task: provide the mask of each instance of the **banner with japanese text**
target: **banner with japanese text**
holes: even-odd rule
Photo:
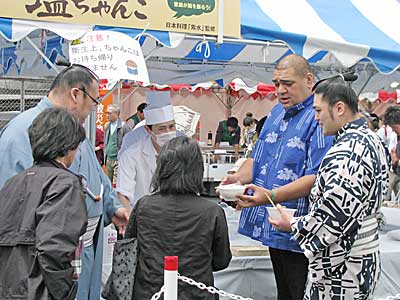
[[[74,64],[80,64],[85,66],[92,70],[100,79],[106,79],[110,82],[116,82],[121,79],[138,81],[146,83],[150,83],[146,65],[140,45],[138,41],[120,32],[108,31],[94,31],[88,33],[80,39],[72,42],[69,48],[69,54],[70,62]]]
[[[104,131],[105,125],[107,123],[105,114],[108,106],[109,105],[113,104],[113,96],[112,94],[107,97],[103,99],[101,103],[97,105],[96,114],[96,128],[100,129],[100,130]],[[106,95],[108,91],[109,90],[100,90],[99,93],[100,97],[102,97]]]
[[[110,26],[157,30],[209,35],[218,35],[218,10],[219,0],[102,0],[20,0],[12,2],[3,0],[0,3],[0,16],[3,17],[45,21],[85,24],[92,24]],[[240,37],[240,0],[224,0],[224,36]]]

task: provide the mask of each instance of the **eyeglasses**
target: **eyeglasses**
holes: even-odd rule
[[[100,104],[102,99],[100,98],[102,97],[98,97],[97,99],[93,97],[82,88],[78,88],[78,90],[82,91],[85,95],[89,97],[95,104],[95,105],[99,105]]]

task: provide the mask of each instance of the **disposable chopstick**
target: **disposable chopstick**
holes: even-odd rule
[[[275,204],[267,193],[264,193],[264,194],[272,205],[273,207],[277,209],[276,205]]]

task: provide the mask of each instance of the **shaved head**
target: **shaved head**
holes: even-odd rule
[[[282,70],[292,68],[294,69],[296,75],[302,76],[306,76],[308,73],[312,73],[310,65],[307,60],[303,57],[295,54],[290,54],[280,60],[275,67],[275,70]]]
[[[276,64],[272,80],[275,86],[278,96],[279,102],[287,109],[302,102],[310,96],[312,92],[313,76],[309,62],[301,56],[292,54],[283,58]]]

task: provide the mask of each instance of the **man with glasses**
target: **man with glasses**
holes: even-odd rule
[[[0,189],[10,177],[32,166],[33,161],[31,148],[28,136],[28,129],[35,117],[44,110],[51,107],[64,108],[78,117],[82,124],[91,111],[95,108],[99,101],[98,84],[98,78],[94,73],[85,67],[77,65],[72,65],[58,74],[51,86],[48,95],[41,100],[35,107],[24,112],[13,119],[3,130],[0,135]],[[92,144],[86,138],[79,147],[74,161],[70,168],[74,172],[83,176],[87,182],[88,195],[85,200],[88,213],[88,228],[82,238],[83,247],[81,256],[82,266],[79,276],[77,300],[98,300],[100,296],[102,273],[103,239],[103,228],[113,221],[118,227],[124,227],[127,223],[128,214],[121,205],[112,188],[109,180],[98,163]]]
[[[56,77],[51,86],[48,95],[41,100],[35,107],[22,113],[12,120],[9,123],[2,131],[0,137],[0,151],[2,154],[0,157],[0,187],[2,187],[6,180],[11,177],[31,166],[33,161],[31,154],[31,150],[28,139],[27,130],[34,118],[43,110],[50,107],[58,107],[67,109],[78,117],[82,124],[98,102],[98,84],[97,79],[94,74],[79,66],[72,66],[65,69]]]

